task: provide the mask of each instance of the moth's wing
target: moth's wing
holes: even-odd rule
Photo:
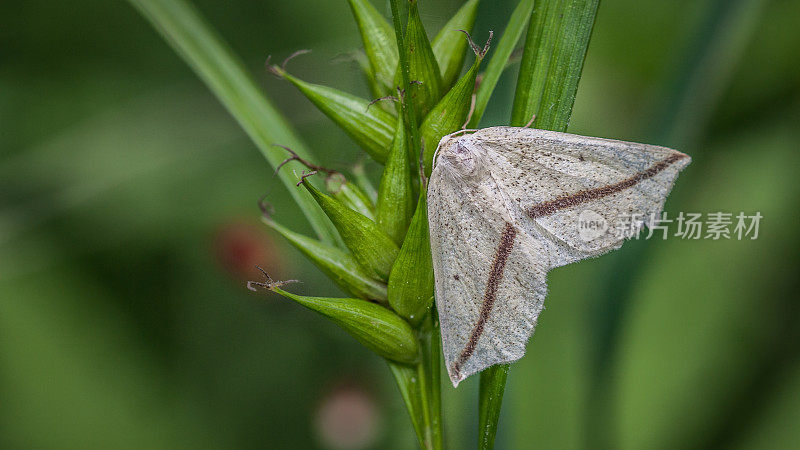
[[[626,218],[633,218],[633,227],[651,226],[651,218],[659,219],[666,198],[678,174],[691,161],[687,155],[664,147],[524,128],[496,127],[482,130],[467,137],[473,145],[485,149],[488,167],[501,190],[514,220],[528,233],[543,235],[550,269],[618,248],[625,239],[624,233],[617,232]],[[606,232],[599,235],[580,233],[581,220],[599,217],[605,220]]]
[[[454,174],[437,168],[433,171],[428,194],[428,206],[431,246],[435,276],[435,296],[439,314],[446,367],[454,386],[469,375],[492,365],[511,362],[523,356],[526,344],[535,326],[546,292],[546,267],[541,258],[543,249],[532,236],[526,234],[511,222],[506,212],[498,208],[500,191],[489,177],[478,185],[466,182]]]

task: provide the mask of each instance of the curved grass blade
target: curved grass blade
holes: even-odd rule
[[[381,92],[380,96],[388,94],[392,89],[398,61],[398,53],[391,24],[376,10],[368,0],[348,0],[360,33],[371,71],[375,80],[379,83]]]
[[[439,32],[431,43],[432,49],[441,71],[442,85],[445,91],[449,90],[456,81],[462,69],[468,44],[460,32],[461,30],[471,33],[476,17],[479,0],[469,0],[464,4]]]
[[[477,89],[475,110],[467,128],[477,128],[500,77],[507,65],[508,61],[525,29],[529,22],[534,5],[534,0],[521,0],[512,13],[511,17],[487,65],[481,81]]]
[[[128,0],[132,5],[155,27],[176,51],[192,68],[239,123],[274,169],[285,160],[285,153],[271,144],[278,143],[290,146],[304,159],[313,160],[309,152],[284,118],[269,101],[246,72],[242,64],[191,4],[183,0]],[[321,240],[330,244],[338,242],[338,237],[334,227],[307,193],[293,188],[295,180],[291,175],[292,170],[282,171],[279,176]],[[290,169],[301,170],[302,166],[296,162],[289,162]]]
[[[385,162],[389,152],[397,119],[386,111],[378,107],[370,107],[370,102],[366,100],[330,87],[306,82],[290,74],[278,66],[270,66],[273,72],[289,81],[303,93],[309,100],[338,126],[375,160],[381,163]]]

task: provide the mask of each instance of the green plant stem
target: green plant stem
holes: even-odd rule
[[[191,3],[183,0],[128,0],[153,25],[192,68],[236,119],[272,166],[276,167],[288,157],[285,151],[272,145],[278,143],[288,146],[304,159],[313,161],[313,157],[293,131],[290,125],[265,96],[245,70],[242,64]],[[293,169],[299,171],[304,167],[294,160],[278,174],[280,178],[309,221],[319,238],[326,243],[341,245],[334,227],[305,190],[296,188]]]
[[[498,365],[491,367],[483,372],[480,379],[479,400],[479,423],[480,423],[478,448],[481,450],[493,449],[494,445],[497,428],[505,386],[510,365]]]
[[[428,406],[428,418],[426,436],[433,449],[440,449],[444,448],[441,411],[441,339],[437,312],[434,306],[429,314],[426,325],[421,338],[421,345],[423,357],[421,378],[425,380],[425,388],[423,392]]]
[[[564,132],[568,126],[598,6],[600,0],[539,0],[534,6],[526,39],[515,96],[511,122],[511,126],[525,126],[535,114],[535,127]],[[509,367],[502,365],[489,368],[481,373],[479,412],[479,441],[481,449],[492,449],[496,433],[506,379]]]
[[[415,384],[413,377],[398,377],[395,370],[395,378],[402,392],[409,392],[404,399],[412,419],[421,447],[425,449],[438,450],[443,449],[443,437],[441,417],[440,366],[440,341],[437,314],[433,308],[427,323],[419,332],[422,360],[417,367],[417,380]],[[404,34],[400,17],[399,0],[391,0],[392,15],[398,49],[401,78],[405,92],[410,92],[411,86],[407,51],[404,40]],[[401,115],[405,117],[411,141],[410,149],[413,156],[420,155],[421,140],[414,108],[414,102],[408,101],[409,95],[404,95],[402,100]],[[417,417],[421,412],[422,420]],[[415,400],[414,395],[420,396]]]

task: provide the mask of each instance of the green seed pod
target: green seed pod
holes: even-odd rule
[[[326,179],[326,188],[333,196],[351,209],[362,214],[372,220],[375,220],[375,215],[376,211],[373,203],[366,193],[356,184],[349,181],[340,173],[335,173]]]
[[[342,240],[352,253],[356,261],[374,276],[384,281],[388,280],[389,273],[399,250],[398,246],[371,220],[365,216],[352,210],[336,199],[319,191],[310,183],[303,179],[302,183],[330,219],[341,236]]]
[[[426,190],[423,185],[415,213],[399,254],[390,275],[388,286],[388,297],[390,306],[401,316],[405,318],[414,326],[418,325],[433,304],[434,294],[434,277],[429,238],[427,211]]]
[[[474,24],[479,3],[479,0],[469,0],[464,4],[439,32],[432,42],[432,48],[441,71],[442,79],[442,85],[445,91],[449,89],[457,79],[461,71],[466,53],[467,43],[459,29],[470,33]]]
[[[407,322],[389,310],[381,306],[358,299],[313,297],[301,296],[287,292],[277,287],[268,287],[273,291],[329,318],[346,331],[362,344],[382,357],[403,363],[412,363],[418,360],[420,351],[418,342],[413,331]]]
[[[433,156],[442,137],[461,129],[467,120],[472,103],[472,96],[482,56],[479,55],[468,72],[462,76],[451,90],[445,96],[430,112],[425,118],[420,128],[420,132],[424,145],[424,161],[426,174],[430,173]]]
[[[408,53],[409,75],[410,86],[402,86],[406,91],[406,97],[412,100],[415,106],[414,110],[417,117],[424,117],[442,96],[442,83],[440,70],[418,12],[417,1],[411,0],[409,7],[409,18],[404,42]],[[402,74],[398,71],[395,78],[395,85],[402,85]]]
[[[335,247],[314,239],[292,231],[264,216],[263,222],[280,234],[313,263],[346,293],[362,299],[375,301],[385,304],[387,300],[386,285],[376,280],[363,268],[357,263],[353,256]]]
[[[359,30],[372,73],[377,82],[381,85],[382,94],[377,96],[385,95],[392,90],[394,76],[398,63],[398,53],[392,26],[372,5],[368,0],[348,0]]]
[[[319,109],[333,121],[376,161],[382,163],[386,161],[392,141],[397,119],[390,113],[380,108],[369,107],[369,101],[332,88],[303,81],[293,76],[278,66],[272,66],[270,70],[279,76],[288,80],[294,85]]]
[[[380,184],[377,206],[377,225],[399,245],[403,242],[409,224],[414,213],[414,197],[411,176],[411,166],[408,155],[407,142],[404,121],[398,119],[398,124],[389,158],[384,169]]]

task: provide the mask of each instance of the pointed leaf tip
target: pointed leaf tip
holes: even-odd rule
[[[388,277],[395,259],[399,251],[398,247],[388,235],[384,232],[371,220],[365,216],[351,209],[335,198],[321,192],[303,178],[300,183],[304,186],[331,220],[341,237],[343,241],[359,264],[380,280],[387,281]]]
[[[370,101],[326,86],[306,82],[290,74],[280,67],[273,65],[271,71],[290,82],[309,100],[322,112],[335,123],[355,142],[376,161],[384,163],[388,155],[392,140],[397,119],[390,113],[380,108],[369,108]]]

